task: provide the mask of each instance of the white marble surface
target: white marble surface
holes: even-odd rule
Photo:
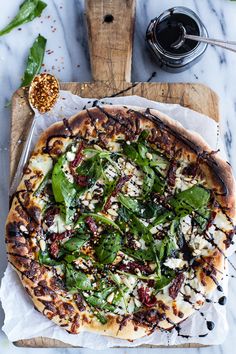
[[[47,47],[49,51],[45,56],[45,65],[43,69],[53,72],[61,81],[87,81],[91,80],[84,14],[83,0],[46,0],[48,6],[41,18],[22,26],[21,30],[15,29],[12,33],[0,38],[0,210],[1,214],[0,223],[1,230],[0,259],[0,276],[2,276],[6,263],[4,240],[4,223],[7,212],[8,196],[9,158],[10,108],[6,106],[9,101],[14,90],[18,88],[24,69],[28,51],[39,32],[48,39]],[[205,83],[214,89],[221,98],[221,132],[224,139],[228,156],[236,175],[236,161],[233,157],[236,150],[236,69],[236,54],[209,47],[203,59],[191,69],[181,74],[170,74],[160,71],[146,50],[144,39],[146,27],[150,20],[167,8],[176,5],[182,5],[187,6],[197,12],[207,27],[210,36],[234,40],[236,39],[236,3],[226,0],[137,0],[136,19],[136,27],[134,41],[134,55],[132,75],[132,81],[145,81],[154,70],[157,74],[153,81],[183,81]],[[230,354],[235,352],[236,338],[234,334],[236,327],[236,313],[234,296],[236,292],[236,280],[232,279],[230,283],[230,289],[228,307],[228,317],[231,330],[224,344],[216,347],[196,349],[191,349],[192,354],[209,352],[217,354],[224,353]],[[22,0],[2,1],[0,3],[0,28],[4,26],[16,12]],[[35,353],[43,351],[39,349],[18,349],[9,343],[2,332],[0,338],[0,347],[1,353]],[[144,349],[140,348],[131,350],[119,349],[113,349],[113,353],[139,353],[156,352],[157,349]],[[56,352],[65,353],[76,352],[89,354],[95,351],[84,349],[60,349]],[[181,354],[185,349],[168,349],[169,353]],[[46,353],[56,353],[55,349],[46,349]],[[3,322],[3,314],[0,312],[0,327]],[[158,349],[158,352],[166,352],[166,349]],[[103,352],[109,354],[111,350]]]

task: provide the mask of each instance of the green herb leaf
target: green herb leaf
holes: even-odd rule
[[[119,231],[121,233],[122,233],[121,229],[119,227],[115,222],[104,216],[100,214],[90,213],[87,213],[83,214],[76,224],[77,225],[79,225],[81,223],[81,219],[83,219],[87,217],[87,216],[91,216],[92,217],[96,220],[100,222],[108,225]]]
[[[38,197],[43,191],[46,186],[50,180],[51,176],[51,171],[49,171],[44,177],[42,181],[39,186],[34,193],[34,195]]]
[[[91,290],[92,288],[91,282],[89,278],[82,272],[78,270],[77,270],[70,264],[66,264],[66,287],[71,291],[76,291],[77,289],[84,290]]]
[[[112,263],[115,259],[119,250],[120,250],[121,246],[121,237],[119,233],[115,232],[107,234],[103,234],[100,238],[98,245],[95,249],[95,252],[98,259],[102,264],[107,264]]]
[[[139,204],[137,200],[131,198],[131,197],[123,195],[124,194],[119,194],[118,197],[118,201],[122,204],[128,209],[135,213],[137,213],[140,209],[140,208]]]
[[[8,33],[13,29],[23,24],[31,21],[37,17],[39,17],[44,9],[47,5],[46,3],[40,0],[25,0],[20,6],[18,13],[8,25],[0,31],[0,36],[4,35]]]
[[[21,87],[29,85],[33,79],[35,75],[36,75],[40,72],[45,52],[46,44],[47,40],[42,36],[41,37],[40,33],[34,42],[33,45],[30,49],[29,57],[28,57],[26,69],[24,73],[24,75],[22,79]]]
[[[55,165],[53,169],[52,176],[52,186],[54,197],[56,202],[60,204],[60,209],[62,214],[65,219],[66,223],[67,224],[72,221],[73,216],[75,211],[72,206],[76,195],[76,189],[75,185],[68,180],[63,170],[64,165],[66,160],[65,155],[62,155],[58,160]]]
[[[155,261],[155,257],[152,251],[152,249],[136,250],[131,249],[126,247],[125,247],[121,249],[123,250],[122,251],[129,256],[137,260],[142,261]]]
[[[38,259],[40,264],[48,265],[50,266],[54,266],[59,264],[61,263],[57,261],[53,259],[52,259],[47,249],[44,252],[40,250],[38,254]]]
[[[179,193],[169,200],[169,203],[174,210],[177,215],[182,217],[187,215],[191,213],[195,210],[199,210],[207,206],[208,203],[210,198],[210,192],[206,189],[200,186],[197,186],[197,185]]]
[[[71,252],[76,251],[78,251],[84,244],[89,238],[89,236],[87,235],[80,235],[80,237],[73,237],[71,238],[63,244],[63,248]]]

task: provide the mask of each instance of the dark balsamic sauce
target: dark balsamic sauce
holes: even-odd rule
[[[227,300],[226,296],[221,296],[223,297],[219,298],[218,303],[221,305],[225,305]]]
[[[157,24],[156,29],[156,39],[159,45],[166,51],[175,54],[181,54],[189,52],[195,48],[198,44],[198,42],[194,41],[188,39],[184,41],[183,45],[176,49],[172,47],[173,43],[177,42],[182,36],[182,31],[180,25],[183,25],[186,30],[187,34],[195,35],[199,35],[199,29],[197,23],[189,16],[184,14],[178,13],[171,13],[170,11],[170,15]]]

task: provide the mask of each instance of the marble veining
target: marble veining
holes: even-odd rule
[[[0,277],[3,273],[6,265],[4,238],[4,223],[7,212],[8,196],[10,120],[10,108],[9,103],[12,93],[19,87],[29,49],[39,32],[48,39],[44,65],[42,69],[53,73],[62,81],[91,81],[91,76],[87,38],[86,22],[84,16],[84,0],[45,0],[48,4],[47,9],[43,12],[42,17],[22,26],[5,36],[0,38],[0,169],[1,173],[0,194],[0,210],[1,214],[0,225],[1,229],[0,260]],[[236,160],[234,156],[236,152],[236,89],[236,54],[209,46],[204,56],[200,62],[187,71],[177,74],[169,74],[160,70],[148,51],[144,40],[146,28],[150,20],[169,7],[180,5],[189,7],[198,14],[207,28],[210,37],[222,39],[236,40],[236,2],[225,0],[136,0],[136,17],[134,41],[132,76],[132,81],[146,81],[150,76],[152,72],[156,71],[156,76],[151,80],[162,82],[195,82],[207,84],[216,91],[220,98],[221,120],[221,133],[224,140],[228,157],[236,175]],[[191,349],[192,354],[212,352],[212,354],[233,353],[236,345],[236,338],[234,334],[236,326],[236,313],[234,297],[236,290],[236,279],[230,279],[229,301],[227,306],[230,331],[226,341],[223,345],[209,348]],[[0,28],[7,24],[16,12],[22,0],[13,0],[9,1],[0,1]],[[7,341],[6,337],[1,332],[0,337],[0,347],[2,353],[25,353],[26,349],[17,349]],[[130,350],[134,353],[144,353],[155,351],[140,348]],[[168,349],[168,353],[182,354],[185,349]],[[129,350],[121,349],[112,349],[113,353],[127,353]],[[74,349],[63,349],[56,351],[62,353],[71,353]],[[79,352],[89,354],[95,351],[80,348]],[[40,349],[28,349],[28,353],[34,353],[41,352]],[[47,349],[47,353],[56,354],[55,349]],[[3,314],[0,312],[0,323],[3,323]],[[158,352],[166,352],[166,349],[158,349]],[[108,354],[112,350],[102,351]]]

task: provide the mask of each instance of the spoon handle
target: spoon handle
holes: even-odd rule
[[[30,150],[30,142],[31,142],[35,126],[36,120],[35,116],[34,116],[30,130],[27,138],[25,142],[21,157],[18,164],[17,169],[12,181],[10,188],[9,195],[12,196],[15,192],[20,182],[23,172],[23,168],[27,162]]]
[[[208,43],[209,44],[218,46],[225,49],[229,50],[233,52],[236,52],[236,42],[234,41],[225,41],[221,40],[213,39],[197,36],[185,34],[184,37],[186,39],[194,40],[200,42]]]

